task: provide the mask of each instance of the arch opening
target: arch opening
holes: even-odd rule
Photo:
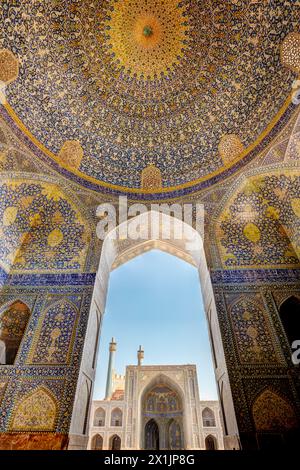
[[[118,451],[121,450],[121,438],[117,435],[113,435],[110,439],[110,450],[114,451]]]
[[[156,450],[156,451],[160,450],[160,440],[159,429],[158,425],[154,419],[151,419],[146,423],[145,428],[145,438],[144,436],[145,442],[145,450]]]
[[[103,437],[101,435],[97,434],[92,439],[92,443],[91,450],[102,450],[103,448]]]
[[[289,343],[291,349],[294,342],[295,341],[299,340],[300,336],[300,299],[295,296],[291,296],[283,302],[280,307],[279,312],[281,321]]]
[[[94,420],[94,426],[98,426],[101,427],[105,426],[105,422],[106,414],[104,409],[100,407],[95,411]]]
[[[121,409],[120,408],[116,408],[112,410],[111,415],[111,426],[117,427],[121,427],[122,426],[122,422],[123,414]]]
[[[86,370],[91,371],[91,364],[87,353],[91,348],[90,343],[94,343],[94,352],[98,349],[97,339],[100,335],[95,326],[100,325],[105,308],[110,272],[117,267],[147,250],[151,246],[160,249],[180,258],[186,257],[185,260],[197,268],[203,297],[204,308],[210,328],[209,329],[211,336],[210,340],[215,347],[216,364],[219,364],[219,370],[215,370],[217,380],[220,375],[226,378],[227,372],[219,324],[211,281],[206,261],[202,239],[198,232],[183,222],[171,216],[160,214],[162,220],[157,238],[148,240],[146,244],[143,238],[129,239],[118,237],[128,222],[122,224],[108,234],[103,243],[99,267],[96,278],[86,338],[88,338],[89,345],[85,344],[81,369],[81,375]],[[228,430],[231,440],[238,442],[238,433],[231,393],[228,379],[226,407],[225,412],[230,416]],[[80,405],[80,389],[78,388],[72,419],[71,431],[75,434],[77,426],[76,419],[76,410]],[[149,211],[131,219],[142,226],[146,220],[151,222],[151,217],[154,211]],[[165,241],[162,236],[161,226],[166,222],[170,228],[171,235],[169,240]],[[141,448],[139,443],[133,436],[124,443],[125,447],[134,448]],[[182,225],[184,237],[178,240],[175,235],[175,226]],[[181,441],[184,441],[184,424],[181,428]],[[95,375],[95,369],[92,369],[92,374]],[[165,447],[168,440],[165,436]],[[174,423],[170,429],[176,428]],[[193,243],[189,245],[191,239]]]
[[[208,435],[205,439],[205,446],[206,450],[212,451],[217,450],[217,441],[215,437],[211,435]]]
[[[214,412],[209,408],[205,408],[202,412],[203,426],[206,427],[214,427],[216,426],[216,422]]]
[[[183,449],[182,425],[179,421],[172,418],[168,424],[167,432],[168,432],[167,436],[168,440],[168,449],[171,450],[179,450]]]
[[[30,311],[27,305],[18,300],[5,308],[0,315],[0,365],[13,365],[14,363],[28,323],[30,315]]]
[[[268,388],[266,388],[258,394],[252,405],[252,415],[256,431],[258,446],[261,449],[268,449],[284,447],[287,443],[289,445],[294,445],[299,442],[299,421],[294,408],[290,402],[275,390]]]

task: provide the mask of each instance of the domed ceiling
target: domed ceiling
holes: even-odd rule
[[[15,2],[3,0],[0,7],[1,17],[0,49],[11,51],[19,61],[19,77],[8,85],[6,91],[7,103],[2,111],[11,124],[19,127],[36,154],[71,178],[93,189],[113,192],[152,193],[141,188],[142,171],[151,164],[161,171],[162,195],[179,195],[214,183],[238,170],[255,156],[272,139],[294,110],[289,98],[296,73],[281,64],[280,47],[285,37],[299,27],[299,13],[295,1],[211,0],[124,0],[73,1],[58,0]],[[228,135],[234,137],[233,144],[225,142],[226,153],[222,154],[220,143]]]

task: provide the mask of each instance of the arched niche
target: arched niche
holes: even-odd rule
[[[215,427],[216,425],[216,423],[214,411],[207,407],[202,411],[202,415],[203,425],[205,427]]]
[[[173,417],[168,423],[166,428],[167,434],[167,444],[168,444],[167,448],[174,451],[177,450],[177,451],[183,449],[183,443],[184,441],[182,433],[182,424],[178,418],[174,419]]]
[[[117,407],[118,408],[114,408],[111,412],[111,421],[110,425],[112,426],[116,426],[117,427],[122,426],[123,417],[123,413],[121,409]]]
[[[55,431],[58,409],[57,400],[49,389],[45,386],[41,386],[25,395],[15,406],[10,427],[10,430],[15,431]]]
[[[17,300],[9,305],[2,308],[2,313],[0,310],[0,365],[13,365],[15,361],[21,343],[30,317],[30,310],[26,304],[19,300]]]
[[[103,450],[103,437],[99,434],[95,434],[97,435],[93,436],[91,444],[91,450]]]
[[[160,443],[159,445],[160,437],[159,428],[157,423],[155,419],[151,419],[146,423],[144,433],[144,449],[147,450],[159,450],[160,448]]]
[[[102,427],[105,426],[105,422],[106,414],[105,410],[102,408],[100,407],[96,409],[94,415],[94,426]]]
[[[285,432],[292,429],[296,429],[299,425],[299,423],[294,409],[288,400],[287,400],[273,390],[269,389],[265,389],[257,396],[252,406],[252,414],[256,430],[259,432]]]
[[[116,435],[111,436],[111,437],[109,441],[109,449],[114,451],[118,451],[121,450],[121,440],[120,436]]]

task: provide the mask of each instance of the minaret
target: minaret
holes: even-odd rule
[[[117,347],[117,343],[116,343],[114,338],[112,338],[112,340],[109,345],[109,353],[110,351],[109,359],[108,370],[107,374],[106,391],[105,400],[110,399],[112,394],[112,378],[113,376],[114,358]]]
[[[139,346],[139,349],[137,353],[138,362],[138,366],[141,366],[142,365],[142,361],[144,358],[144,349],[143,351],[142,346]]]

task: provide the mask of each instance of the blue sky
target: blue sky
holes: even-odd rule
[[[126,365],[137,363],[137,349],[141,343],[145,351],[144,365],[173,364],[197,364],[200,398],[204,400],[217,399],[217,395],[207,328],[207,324],[203,309],[199,280],[196,268],[177,258],[158,250],[154,250],[134,258],[111,273],[105,314],[103,322],[98,359],[94,399],[100,399],[104,397],[108,359],[108,345],[112,337],[115,337],[118,344],[115,360],[115,371],[124,374]]]

